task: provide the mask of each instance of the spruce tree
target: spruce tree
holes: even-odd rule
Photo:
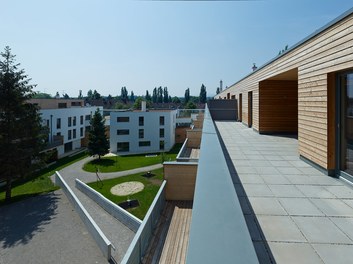
[[[0,161],[1,167],[0,174],[0,178],[6,180],[6,192],[5,199],[8,203],[11,199],[12,182],[17,178],[28,176],[40,165],[40,151],[45,147],[45,138],[49,135],[43,135],[44,128],[41,125],[41,120],[38,108],[27,101],[35,94],[32,90],[35,85],[30,85],[30,80],[23,69],[19,70],[18,68],[20,64],[15,64],[15,55],[11,55],[11,49],[7,46],[2,54],[0,54]]]
[[[100,161],[101,156],[107,154],[109,150],[109,143],[105,132],[105,124],[104,126],[105,121],[100,113],[99,109],[97,109],[90,122],[91,130],[90,128],[89,134],[88,151],[90,155],[98,155]]]

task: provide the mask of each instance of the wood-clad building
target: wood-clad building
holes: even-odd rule
[[[353,51],[353,9],[350,9],[339,17],[315,32],[266,64],[221,92],[214,98],[218,99],[237,98],[238,120],[251,127],[260,133],[298,133],[299,154],[304,158],[318,165],[330,174],[353,174]]]

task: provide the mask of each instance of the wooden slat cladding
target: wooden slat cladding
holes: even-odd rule
[[[260,112],[259,121],[259,132],[290,132],[297,133],[298,129],[298,96],[297,81],[285,81],[269,80],[260,82],[259,97],[259,114]]]
[[[266,119],[266,115],[271,116],[276,110],[267,109],[268,113],[263,114],[264,107],[271,102],[271,99],[262,98],[262,89],[257,87],[258,85],[296,69],[298,73],[297,81],[298,107],[298,128],[299,154],[316,163],[326,169],[335,169],[335,163],[334,157],[335,153],[335,126],[334,113],[335,86],[334,82],[335,76],[335,72],[346,70],[353,68],[353,15],[352,13],[336,23],[282,56],[238,82],[219,95],[222,97],[228,93],[237,97],[239,93],[243,93],[243,111],[246,110],[247,92],[253,91],[254,101],[253,115],[254,129],[257,121],[259,125],[259,132],[262,128],[269,129],[272,124],[276,128],[281,128],[282,126],[274,124],[277,118]],[[272,93],[274,101],[278,100],[281,88],[277,88],[279,94]],[[288,82],[296,79],[288,78]],[[279,124],[284,121],[280,119]],[[247,115],[244,112],[243,118]],[[278,105],[273,105],[274,109]],[[292,123],[288,120],[288,124]]]

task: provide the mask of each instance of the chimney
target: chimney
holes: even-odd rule
[[[257,67],[255,63],[253,63],[252,71],[253,69],[253,71],[257,70]]]
[[[141,101],[141,110],[142,112],[146,112],[146,101]]]

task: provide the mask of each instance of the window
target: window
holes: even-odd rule
[[[141,116],[139,118],[139,126],[143,126],[144,124],[144,118],[145,117]]]
[[[139,144],[140,147],[149,146],[151,145],[151,142],[149,141],[140,141]]]
[[[83,137],[83,127],[81,127],[80,130],[80,137]]]
[[[117,152],[128,152],[129,150],[129,142],[118,142],[117,145]]]
[[[61,118],[57,118],[56,127],[57,129],[61,129]]]
[[[71,127],[72,123],[72,118],[70,117],[68,117],[68,127]]]
[[[91,115],[86,115],[85,118],[85,120],[89,121],[91,119]]]
[[[58,103],[58,108],[67,108],[67,103]]]
[[[76,129],[73,129],[73,137],[75,140],[76,136]]]
[[[75,101],[77,102],[71,102],[71,106],[81,106],[81,102],[79,101]]]
[[[129,135],[129,130],[127,129],[120,129],[122,130],[117,130],[117,135]]]
[[[55,135],[60,136],[61,136],[61,133],[59,132]]]
[[[139,138],[144,138],[144,129],[139,129]]]
[[[68,130],[68,139],[71,140],[72,136],[72,131],[70,130]]]
[[[73,126],[76,126],[76,116],[74,116],[73,119]]]
[[[49,120],[46,120],[46,126],[49,127]]]
[[[163,138],[164,136],[164,130],[162,127],[160,130],[160,138]]]
[[[83,116],[80,116],[80,124],[83,125]]]
[[[117,117],[117,122],[129,122],[129,117]]]
[[[160,116],[160,124],[161,126],[164,125],[164,116]]]
[[[165,141],[164,143],[164,141],[160,141],[160,150],[164,150]]]

